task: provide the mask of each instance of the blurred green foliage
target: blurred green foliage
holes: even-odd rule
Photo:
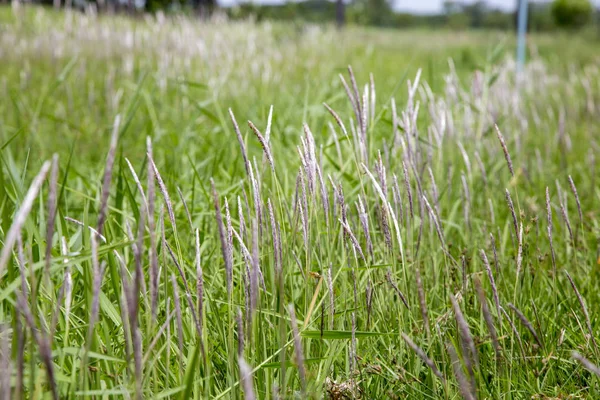
[[[589,0],[554,0],[551,9],[552,15],[557,26],[571,29],[575,28],[579,28],[587,24],[592,19],[593,13],[593,7]]]

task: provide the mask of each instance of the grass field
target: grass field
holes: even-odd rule
[[[382,31],[351,27],[341,32],[329,27],[192,20],[178,17],[133,19],[54,12],[31,7],[3,8],[0,16],[0,398],[137,398],[267,398],[394,398],[537,399],[598,398],[600,394],[599,302],[600,298],[600,179],[598,175],[600,96],[600,43],[573,34],[531,35],[529,62],[516,80],[512,36],[496,32]]]

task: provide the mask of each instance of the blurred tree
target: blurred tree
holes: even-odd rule
[[[484,17],[488,11],[486,2],[482,0],[479,0],[471,4],[466,4],[462,5],[462,12],[467,15],[470,21],[470,26],[474,28],[479,28],[483,26],[484,21]]]
[[[578,28],[586,24],[592,19],[593,9],[591,2],[588,0],[553,0],[551,11],[556,25],[560,27],[572,29]]]
[[[547,3],[530,3],[529,13],[528,14],[529,18],[529,22],[528,26],[531,31],[550,31],[556,28],[552,14],[551,5]]]
[[[160,10],[164,10],[171,6],[172,1],[170,0],[145,0],[145,6],[144,4],[145,11],[153,13],[158,11]]]
[[[202,17],[208,17],[213,12],[217,5],[217,0],[192,0],[192,4],[194,9],[196,13]]]
[[[379,26],[383,26],[391,23],[392,9],[390,4],[390,0],[355,0],[350,4],[356,21],[360,24]]]
[[[345,25],[345,5],[343,0],[336,0],[336,22],[339,28]]]

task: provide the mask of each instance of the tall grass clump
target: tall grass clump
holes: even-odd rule
[[[538,52],[516,78],[516,64],[499,46],[491,50],[477,33],[456,34],[455,41],[437,32],[394,33],[353,28],[344,31],[307,25],[296,29],[269,22],[198,21],[176,16],[132,19],[46,11],[27,7],[0,10],[7,23],[1,26],[0,53],[3,57],[0,119],[0,398],[269,398],[537,398],[598,397],[598,281],[599,191],[595,177],[600,109],[598,59],[560,57],[564,64],[547,61],[548,37],[531,36]],[[572,45],[594,50],[596,46],[578,39]],[[480,63],[468,62],[467,48]],[[403,54],[414,53],[410,66]]]

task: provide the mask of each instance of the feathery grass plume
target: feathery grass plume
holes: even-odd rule
[[[497,288],[493,274],[485,251],[481,248],[480,254],[485,267],[492,290],[494,301],[497,311],[499,318],[500,316],[500,303]]]
[[[244,326],[242,313],[239,307],[238,308],[236,314],[236,323],[238,339],[238,357],[242,357],[244,352]]]
[[[546,187],[546,199],[547,221],[547,232],[550,245],[553,270],[553,272],[556,276],[556,258],[553,245],[553,237],[552,233],[553,229],[552,216],[552,211],[550,201],[549,187]]]
[[[326,272],[327,276],[327,280],[326,280],[328,288],[329,294],[329,326],[330,330],[333,330],[334,326],[335,304],[334,290],[333,286],[332,273],[332,265],[330,262],[330,265]]]
[[[427,337],[431,337],[431,332],[429,324],[428,312],[427,309],[426,296],[422,280],[419,266],[416,266],[415,269],[416,282],[417,286],[417,290],[419,301],[419,305],[421,314]]]
[[[445,383],[445,379],[443,375],[439,370],[435,364],[433,360],[431,360],[423,350],[415,343],[413,341],[409,336],[402,332],[402,338],[415,354],[430,368],[433,374],[441,380],[444,385]]]
[[[248,124],[251,129],[259,141],[260,144],[268,161],[273,172],[274,174],[274,162],[269,145],[267,141],[263,136],[259,130],[252,122],[248,120]]]
[[[515,233],[515,237],[518,242],[519,238],[519,231],[517,218],[512,198],[508,189],[505,189],[505,196],[508,206],[509,209],[511,213],[514,231]]]
[[[569,233],[570,240],[573,245],[575,244],[574,238],[570,221],[568,215],[564,206],[562,202],[560,202],[560,207],[562,216],[565,223],[567,227],[567,229]]]
[[[300,168],[297,175],[296,174],[295,187],[294,194],[292,200],[292,209],[293,219],[296,220],[296,214],[298,213],[299,203],[300,205],[299,191],[301,179],[302,169]],[[334,192],[335,190],[335,185],[334,187]]]
[[[542,343],[538,335],[530,321],[526,318],[524,314],[511,303],[507,303],[508,307],[512,309],[516,314],[520,321],[530,332],[539,346],[543,348]]]
[[[462,285],[462,292],[465,297],[467,294],[467,271],[466,258],[463,253],[463,255],[461,255],[461,265]]]
[[[240,196],[237,196],[238,213],[239,225],[240,235],[243,239],[245,236],[246,226],[245,222],[244,211],[242,205]]]
[[[400,290],[394,281],[391,275],[391,271],[388,267],[388,269],[386,273],[386,279],[387,281],[394,290],[403,303],[407,308],[408,309],[410,309],[406,298],[404,295]]]
[[[569,175],[568,178],[569,184],[572,192],[575,198],[578,210],[579,217],[580,221],[580,225],[583,224],[583,218],[581,205],[577,190],[571,175]]]
[[[272,123],[273,109],[273,105],[270,105],[269,112],[267,120],[267,124],[265,132],[265,140],[267,144],[269,143],[270,139]]]
[[[465,220],[467,224],[468,229],[470,230],[471,228],[470,216],[471,200],[470,194],[467,182],[464,173],[461,173],[461,178],[463,190],[464,199],[463,206],[463,211]]]
[[[347,67],[354,95],[354,97],[356,100],[359,113],[359,115],[362,115],[362,108],[368,106],[365,104],[361,105],[361,101],[360,103],[361,98],[358,87],[357,82],[352,68],[349,64],[348,67]],[[356,120],[359,121],[359,119]]]
[[[360,222],[363,229],[363,233],[364,233],[367,246],[367,249],[371,259],[375,258],[373,252],[373,247],[370,235],[369,228],[368,216],[365,209],[360,197],[359,195],[356,205]]]
[[[298,327],[295,313],[294,304],[290,303],[288,306],[293,335],[296,362],[298,369],[299,377],[303,394],[307,393],[306,392],[306,375],[305,371],[303,351],[300,334]]]
[[[496,274],[499,274],[499,264],[498,260],[496,244],[495,239],[492,233],[490,233],[491,242],[494,258],[494,262],[495,266]]]
[[[376,96],[374,77],[372,73],[369,74],[370,86],[370,110],[371,120],[374,121],[375,117]]]
[[[226,277],[227,291],[230,297],[232,293],[233,269],[231,262],[230,249],[228,240],[225,235],[225,230],[221,213],[218,194],[215,188],[214,182],[212,178],[210,180],[211,184],[217,224],[221,246],[222,254],[225,264]]]
[[[240,131],[239,126],[236,120],[231,108],[228,109],[230,118],[233,124],[234,128],[240,147],[242,154],[243,159],[246,172],[249,176],[250,167],[250,163],[248,159],[246,150],[243,138]]]
[[[2,250],[0,254],[0,276],[2,276],[4,269],[12,254],[13,247],[19,236],[21,229],[24,224],[42,185],[51,167],[51,162],[47,161],[42,166],[39,173],[34,179],[23,200],[20,207],[13,217],[13,223],[4,237]]]
[[[456,350],[454,346],[451,342],[446,342],[446,348],[451,360],[453,371],[459,387],[460,392],[464,400],[476,400],[475,388],[470,384],[468,380],[463,371],[462,366],[457,354]]]
[[[305,249],[309,249],[308,224],[308,220],[307,211],[304,211],[303,205],[299,203],[298,208],[298,209],[300,216],[301,222],[301,228],[303,237],[303,241]]]
[[[444,235],[434,210],[433,209],[425,196],[426,195],[423,195],[423,199],[424,203],[430,214],[432,220],[434,224],[437,234],[442,246],[443,250],[446,251],[446,248]]]
[[[106,161],[105,169],[102,181],[101,198],[97,226],[97,231],[101,234],[103,234],[103,229],[108,213],[108,199],[110,192],[110,188],[117,144],[119,133],[120,119],[121,119],[120,115],[117,115],[114,121],[109,150]]]
[[[518,277],[520,274],[522,266],[523,254],[523,225],[521,222],[520,227],[519,234],[517,239],[518,239],[517,263],[516,276]]]
[[[352,245],[356,250],[359,254],[363,261],[366,263],[366,259],[358,241],[354,235],[349,225],[346,223],[341,219],[339,219],[340,224],[341,224],[343,229],[346,234],[346,237],[349,238]]]
[[[349,137],[345,126],[342,120],[339,116],[330,106],[325,103],[323,103],[324,106],[327,110],[332,116],[342,131],[345,137]],[[343,81],[343,76],[342,79]]]
[[[389,227],[388,216],[385,201],[383,204],[379,204],[379,211],[378,213],[380,225],[382,229],[384,236],[385,242],[390,251],[392,250],[392,244],[390,231]],[[384,198],[387,198],[388,191],[387,187],[386,174],[385,167],[381,158],[381,154],[379,151],[378,155],[378,159],[375,164],[375,168],[379,181],[382,192],[384,194]]]
[[[52,358],[52,353],[50,345],[50,340],[43,328],[39,333],[36,327],[35,320],[27,301],[23,296],[22,293],[17,292],[16,308],[22,316],[31,331],[34,340],[38,345],[40,356],[46,370],[48,383],[51,389],[53,400],[58,400],[59,398],[58,389],[55,378],[54,364]]]
[[[586,358],[576,351],[571,352],[571,357],[575,360],[582,364],[583,367],[597,376],[600,377],[600,367],[599,367]]]
[[[261,207],[262,203],[260,195],[260,191],[257,179],[255,179],[254,172],[252,166],[250,165],[249,173],[249,177],[253,196],[255,216],[258,220],[259,227],[262,226],[262,214]]]
[[[244,400],[256,400],[256,397],[254,393],[253,386],[253,381],[252,370],[250,366],[246,362],[242,356],[238,356],[238,362],[240,370],[240,377],[241,385],[244,395]]]
[[[368,96],[368,86],[365,86],[363,93],[362,100],[361,118],[359,122],[360,126],[359,130],[362,134],[362,139],[360,142],[363,148],[363,159],[367,162],[368,153],[367,152],[367,134],[368,118],[369,118],[368,114],[369,110],[368,105],[369,101]]]
[[[198,319],[201,331],[203,327],[204,313],[204,305],[203,301],[204,293],[204,287],[203,272],[201,264],[201,255],[199,234],[199,230],[196,228],[195,235],[195,254],[196,276],[197,280],[196,283],[197,297],[198,315]],[[199,339],[202,340],[202,338]]]
[[[228,247],[227,256],[229,258],[226,262],[227,265],[233,266],[233,229],[230,211],[227,198],[225,196],[224,201],[224,206],[225,222],[227,246]],[[229,278],[232,279],[232,277]]]
[[[512,161],[506,144],[503,136],[500,130],[499,129],[498,125],[494,124],[495,129],[503,151],[511,176],[514,177],[514,171]]]
[[[356,120],[360,122],[360,117],[361,113],[360,108],[360,99],[358,96],[358,91],[356,91],[356,96],[353,94],[348,85],[345,79],[342,74],[339,74],[339,77],[350,102],[355,115]]]
[[[189,209],[185,200],[184,196],[179,187],[177,187],[177,191],[181,201],[182,201],[188,222],[190,226],[191,231],[195,230],[194,229],[191,215]]]
[[[457,145],[463,158],[467,171],[467,175],[468,175],[470,179],[472,176],[472,172],[470,160],[468,155],[464,147],[460,141],[459,142],[458,140]]]
[[[586,324],[590,338],[596,350],[598,348],[594,335],[589,314],[584,300],[569,273],[565,269],[565,273],[576,295],[585,318]]]
[[[366,302],[367,320],[366,324],[367,328],[368,329],[370,325],[370,321],[372,309],[373,292],[373,288],[372,281],[368,278],[367,285],[365,291]]]
[[[316,168],[317,176],[320,188],[321,199],[324,213],[326,227],[329,227],[329,209],[330,211],[329,199],[325,183],[322,174],[321,167],[316,163]]]
[[[29,298],[29,293],[27,281],[27,277],[26,264],[21,234],[19,233],[17,240],[17,262],[19,270],[21,281],[21,292],[25,299]]]
[[[150,164],[153,170],[154,175],[158,184],[159,189],[162,195],[166,205],[170,221],[174,230],[176,230],[176,226],[175,217],[171,200],[168,191],[164,182],[156,166],[151,154],[148,153],[147,155]]]
[[[402,199],[396,174],[393,174],[393,178],[392,193],[393,201],[396,208],[396,212],[400,217],[400,222],[403,223],[403,216],[404,212],[403,210]]]
[[[277,225],[275,220],[275,216],[270,198],[267,198],[267,205],[269,216],[271,228],[273,247],[274,252],[273,253],[274,268],[275,270],[276,276],[280,276],[282,269],[282,260],[278,257],[281,253],[279,240],[278,235]]]
[[[305,138],[301,138],[302,145],[304,150],[303,163],[308,181],[310,193],[314,193],[318,165],[316,157],[316,153],[314,137],[310,129],[306,123],[302,125],[305,134]]]
[[[474,155],[479,167],[481,171],[483,181],[485,186],[487,187],[488,183],[487,176],[487,174],[484,163],[483,163],[478,151],[475,151]]]
[[[158,290],[159,272],[157,246],[155,219],[155,201],[156,199],[154,170],[150,162],[147,166],[147,192],[148,224],[150,240],[150,246],[148,250],[150,263],[149,270],[149,285],[151,301],[151,314],[153,318],[153,321],[156,320],[158,305]],[[146,142],[147,154],[153,155],[153,152],[151,138],[148,136]]]
[[[433,198],[432,199],[435,207],[436,213],[436,215],[439,215],[440,211],[439,200],[439,194],[437,186],[431,167],[428,167],[428,173],[430,178],[431,184],[431,189]]]
[[[500,346],[498,340],[497,332],[495,327],[492,315],[490,313],[486,298],[485,293],[480,280],[477,276],[476,278],[475,276],[474,283],[479,300],[482,308],[482,312],[484,316],[484,319],[491,337],[492,343],[497,360],[500,358],[501,354]]]
[[[90,226],[88,226],[87,227],[92,234],[96,236],[105,243],[107,242],[106,237],[100,234],[97,230]],[[85,228],[86,226],[83,222],[80,221],[65,215],[64,220],[75,224]]]
[[[174,273],[169,276],[171,281],[173,292],[173,298],[176,316],[179,357],[180,366],[183,370],[183,360],[184,356],[183,351],[183,327],[181,307],[178,288]]]
[[[124,158],[126,163],[130,171],[135,182],[142,199],[144,206],[148,208],[148,204],[147,199],[140,181],[138,176],[130,161],[125,157]]]
[[[404,160],[402,160],[402,164],[404,176],[405,189],[406,189],[408,201],[409,203],[409,208],[411,220],[414,219],[413,204],[412,192],[409,179],[408,170],[406,166],[406,164]]]
[[[259,264],[259,256],[258,233],[258,223],[256,218],[252,218],[252,243],[251,264],[252,268],[250,276],[250,289],[251,287],[250,308],[251,312],[253,312],[257,309],[258,303],[259,279],[259,273],[260,269]]]
[[[479,367],[479,363],[477,350],[469,327],[457,301],[453,294],[450,292],[450,298],[455,317],[460,334],[461,347],[462,347],[464,353],[464,361],[468,371],[471,381],[472,387],[475,388],[475,379],[473,365],[474,364],[477,370]]]
[[[47,215],[46,237],[45,260],[45,275],[48,280],[50,276],[52,241],[57,210],[57,195],[58,173],[59,168],[58,161],[58,155],[54,153],[52,160],[52,166],[49,181],[49,189],[47,203],[47,209],[48,217]]]

